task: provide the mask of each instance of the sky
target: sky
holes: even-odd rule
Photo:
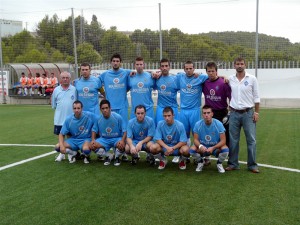
[[[152,0],[65,0],[4,0],[0,0],[0,19],[14,20],[23,21],[23,27],[30,31],[34,30],[39,22],[47,15],[51,17],[56,13],[61,21],[71,15],[71,8],[73,8],[75,17],[82,14],[89,23],[93,14],[97,16],[98,20],[106,30],[115,25],[119,31],[133,31],[137,29],[143,30],[147,28],[155,31],[159,29],[159,3],[161,3],[161,28],[164,30],[174,28],[180,29],[183,33],[194,34],[200,33],[230,31],[241,31],[256,32],[256,3],[259,1],[258,14],[259,21],[258,26],[259,33],[280,37],[288,38],[293,43],[300,42],[300,0],[193,0]]]

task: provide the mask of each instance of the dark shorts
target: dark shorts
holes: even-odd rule
[[[54,125],[54,134],[59,135],[62,128],[62,126]]]

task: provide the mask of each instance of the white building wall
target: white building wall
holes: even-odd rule
[[[16,21],[10,20],[0,19],[1,31],[2,37],[10,36],[10,35],[12,36],[20,32],[22,32],[23,28],[23,26],[22,21]]]

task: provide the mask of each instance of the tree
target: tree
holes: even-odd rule
[[[37,49],[32,49],[26,52],[22,55],[17,56],[15,62],[18,63],[37,63],[46,62],[47,60],[47,55],[43,52],[41,52]]]
[[[93,14],[91,23],[90,25],[86,24],[85,27],[85,42],[88,42],[92,44],[95,50],[96,50],[99,52],[101,51],[100,46],[100,41],[103,36],[105,32],[105,30],[101,24],[102,23],[98,22],[97,17],[94,15]]]
[[[100,43],[101,51],[104,61],[109,61],[112,54],[116,53],[120,53],[122,57],[124,62],[132,61],[135,57],[135,47],[133,43],[131,41],[126,35],[116,31],[117,30],[109,30],[107,31],[106,31]]]
[[[52,62],[63,62],[64,60],[64,55],[58,50],[54,50],[51,55]]]
[[[94,49],[92,44],[84,42],[84,43],[78,45],[77,51],[78,55],[78,63],[88,62],[93,64],[96,63],[100,63],[102,62],[102,58],[98,52]]]

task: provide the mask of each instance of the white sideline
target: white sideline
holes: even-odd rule
[[[19,165],[35,160],[41,158],[57,153],[56,151],[52,151],[48,153],[47,153],[37,156],[24,160],[1,167],[0,166],[0,171],[13,167]],[[293,172],[297,172],[300,173],[300,169],[296,169],[284,167],[275,166],[266,164],[262,164],[258,163],[258,166],[269,168],[277,169],[282,170]],[[21,146],[40,147],[56,147],[53,145],[48,145],[30,144],[0,144],[0,146]],[[242,164],[247,164],[247,162],[241,161],[238,162]],[[210,159],[215,160],[217,160],[218,159],[212,158]]]
[[[7,166],[0,167],[0,171],[13,167],[19,165],[35,160],[41,158],[57,153],[56,151],[52,151],[48,153],[46,153],[41,155],[26,159],[27,160],[22,160],[18,162],[6,165]]]
[[[263,167],[276,169],[283,170],[287,171],[296,172],[300,173],[300,170],[298,169],[296,169],[284,167],[275,166],[266,164],[256,163],[259,165],[257,166]],[[241,164],[245,164],[246,166],[247,162],[241,161],[240,161],[238,162]],[[218,160],[215,158],[210,158],[213,160]],[[224,160],[227,161],[229,160]]]
[[[22,146],[37,147],[55,147],[55,145],[47,145],[33,144],[0,144],[0,146]]]

